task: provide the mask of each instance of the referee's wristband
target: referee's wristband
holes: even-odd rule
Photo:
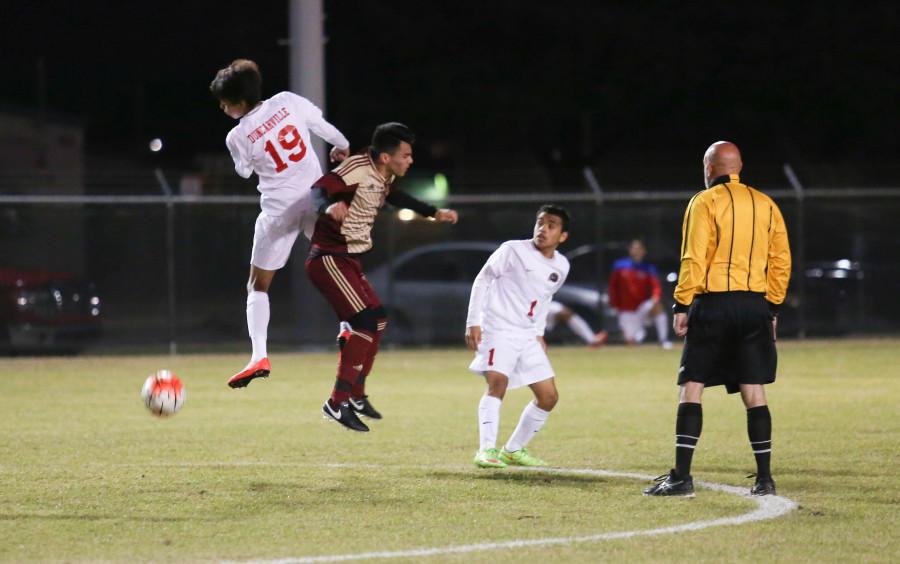
[[[673,313],[677,314],[680,313],[687,313],[689,310],[690,305],[686,305],[676,302],[673,305]]]

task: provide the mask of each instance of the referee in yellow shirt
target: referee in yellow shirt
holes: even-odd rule
[[[660,477],[655,485],[644,490],[644,495],[665,496],[693,496],[694,492],[690,471],[693,453],[701,434],[702,418],[701,398],[704,387],[724,385],[728,393],[740,392],[747,411],[748,436],[757,462],[757,479],[750,493],[754,495],[775,495],[775,484],[770,471],[771,441],[771,419],[763,386],[775,381],[777,357],[775,344],[778,306],[784,301],[790,276],[791,258],[786,229],[780,209],[767,195],[741,182],[739,175],[742,165],[740,152],[734,144],[721,141],[710,146],[703,158],[706,189],[695,195],[688,204],[683,223],[679,281],[674,294],[675,301],[673,327],[678,337],[686,337],[678,377],[680,396],[676,425],[676,465],[668,474]]]

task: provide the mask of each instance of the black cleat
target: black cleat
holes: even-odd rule
[[[351,430],[362,432],[368,432],[369,428],[359,419],[353,409],[348,402],[344,402],[340,403],[337,409],[333,408],[329,399],[323,405],[322,411],[325,417],[333,420],[341,424]]]
[[[754,496],[776,495],[776,489],[774,480],[770,477],[757,477],[755,485],[750,489],[750,494]]]
[[[358,414],[373,419],[382,419],[382,415],[374,408],[369,400],[367,395],[364,395],[361,399],[357,400],[353,398],[349,399],[350,407]]]
[[[694,491],[692,477],[688,476],[683,478],[676,475],[675,471],[673,468],[669,474],[660,476],[653,481],[658,482],[653,486],[643,490],[643,495],[648,496],[670,496],[693,497]]]

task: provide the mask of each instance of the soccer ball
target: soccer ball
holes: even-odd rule
[[[183,384],[177,376],[168,370],[160,370],[146,379],[141,392],[141,397],[144,404],[153,414],[162,417],[171,416],[178,412],[184,405],[186,394]]]

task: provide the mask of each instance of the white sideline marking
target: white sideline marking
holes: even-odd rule
[[[240,561],[246,563],[271,564],[304,564],[374,559],[386,559],[435,556],[486,551],[499,549],[577,544],[646,536],[651,536],[699,530],[711,527],[740,524],[777,518],[795,509],[797,505],[793,500],[779,496],[749,496],[749,489],[703,481],[694,481],[695,485],[708,489],[752,499],[757,503],[757,508],[747,513],[736,516],[650,529],[601,533],[582,536],[511,540],[507,541],[402,550],[285,558],[280,559]],[[635,473],[588,469],[550,468],[517,468],[516,471],[537,471],[547,473],[586,475],[652,480],[654,476]],[[343,465],[337,464],[332,466],[356,466],[352,464]],[[230,564],[239,561],[223,561]],[[368,467],[379,465],[362,465]]]

